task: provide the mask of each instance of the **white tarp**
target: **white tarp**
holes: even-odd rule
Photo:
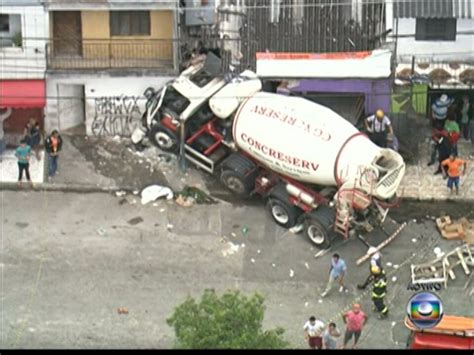
[[[257,74],[259,77],[286,78],[334,78],[338,79],[357,78],[371,79],[380,78],[388,78],[391,74],[391,51],[387,50],[373,50],[375,51],[363,52],[318,53],[257,53]]]

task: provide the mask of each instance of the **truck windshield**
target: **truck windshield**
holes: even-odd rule
[[[182,95],[171,86],[167,87],[165,95],[163,99],[162,108],[172,114],[177,118],[181,113],[185,111],[188,106],[189,106],[190,102],[187,98]]]

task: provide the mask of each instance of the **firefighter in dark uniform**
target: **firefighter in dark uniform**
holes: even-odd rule
[[[377,274],[373,273],[379,269],[383,269],[381,260],[381,256],[377,249],[373,247],[370,247],[367,253],[371,256],[369,268],[370,272],[369,276],[367,278],[363,284],[358,284],[357,287],[359,289],[365,289],[374,279],[376,275]]]
[[[386,318],[388,314],[388,307],[384,304],[384,299],[386,295],[387,281],[384,270],[381,268],[374,267],[373,274],[374,272],[374,280],[372,292],[372,299],[374,303],[374,307],[375,311],[379,313],[379,318],[382,319]]]

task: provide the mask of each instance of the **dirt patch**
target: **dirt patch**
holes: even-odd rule
[[[449,201],[418,202],[416,201],[402,201],[401,206],[390,210],[389,216],[400,223],[407,220],[414,219],[421,222],[428,219],[432,219],[431,217],[437,217],[448,214],[451,218],[456,219],[466,216],[472,218],[474,217],[474,206],[471,202]]]
[[[158,155],[159,151],[156,151],[156,159],[146,158],[138,156],[134,153],[131,143],[127,140],[117,140],[103,137],[99,138],[94,137],[72,136],[71,143],[82,153],[86,160],[92,163],[97,173],[112,179],[116,182],[117,186],[124,186],[138,189],[151,184],[168,185],[168,180],[156,166],[160,159]]]

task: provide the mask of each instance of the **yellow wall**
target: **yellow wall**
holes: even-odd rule
[[[140,63],[139,60],[144,59],[148,60],[153,59],[172,60],[173,56],[173,45],[171,40],[173,36],[173,16],[172,11],[162,11],[156,10],[150,12],[150,22],[151,32],[150,36],[110,36],[109,11],[82,11],[83,57],[89,59],[109,58],[109,53],[112,52],[112,59],[116,59],[118,63],[122,59],[137,59],[138,67]],[[113,39],[111,44],[109,39]]]

